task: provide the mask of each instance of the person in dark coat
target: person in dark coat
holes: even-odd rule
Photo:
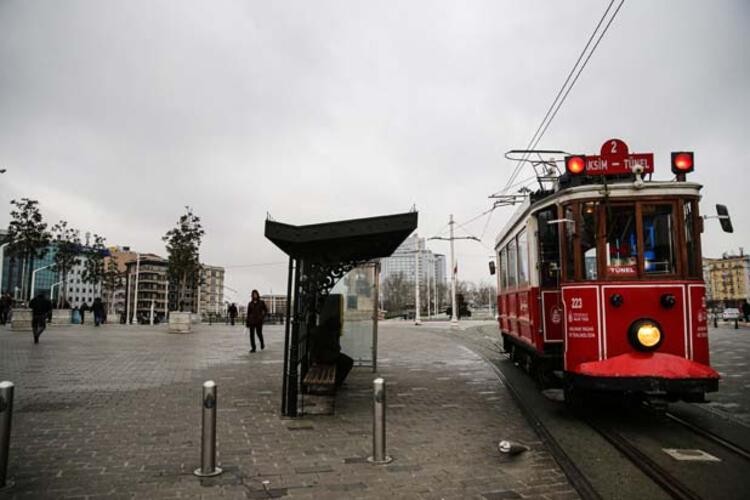
[[[104,305],[100,297],[95,298],[91,309],[93,313],[94,317],[95,326],[97,327],[104,322]]]
[[[267,308],[265,302],[260,299],[259,291],[255,290],[252,290],[251,295],[251,301],[247,304],[246,320],[246,324],[250,338],[251,348],[250,352],[256,352],[255,335],[257,333],[260,345],[262,351],[264,348],[264,340],[262,334],[262,328],[265,317],[267,313]]]
[[[744,317],[744,321],[746,322],[750,322],[750,302],[746,299],[743,304],[742,307],[742,312]]]
[[[32,328],[35,344],[39,343],[39,338],[46,327],[47,317],[52,313],[52,304],[50,300],[45,297],[44,293],[39,293],[35,298],[30,301],[29,305],[32,310]]]
[[[81,304],[81,305],[79,309],[81,320],[81,321],[82,326],[85,322],[85,314],[88,310],[89,312],[89,307],[85,301]]]
[[[238,314],[238,309],[235,303],[232,303],[228,308],[227,312],[230,320],[230,323],[233,327],[235,324],[235,320]]]
[[[4,293],[0,298],[0,324],[5,325],[8,321],[13,302],[11,297],[9,293]]]

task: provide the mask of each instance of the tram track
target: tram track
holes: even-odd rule
[[[618,432],[590,419],[583,419],[586,423],[613,446],[672,498],[678,500],[699,500],[703,498],[694,492],[686,485],[667,470],[649,457],[630,441]]]
[[[721,469],[714,468],[718,489],[729,491],[747,481],[742,478],[743,463],[750,462],[750,452],[744,447],[698,424],[693,415],[684,416],[684,411],[660,412],[660,422],[668,425],[637,427],[617,413],[596,412],[588,417],[575,416],[561,407],[559,403],[545,404],[539,401],[545,398],[533,385],[527,374],[504,360],[505,352],[476,339],[463,338],[460,342],[487,361],[507,388],[526,418],[551,452],[573,486],[583,499],[620,498],[658,498],[687,499],[716,498],[717,492],[706,491],[706,479],[686,473],[686,466],[665,458],[663,448],[680,448],[685,444],[706,449],[722,457]],[[594,435],[603,443],[593,452],[608,456],[609,471],[602,474],[601,463],[597,464],[578,449],[576,441],[564,433],[572,430],[578,421],[579,432],[586,428],[592,439]],[[634,413],[652,424],[654,419],[641,408]],[[618,473],[621,491],[608,484]],[[728,494],[722,498],[742,498]],[[623,475],[627,477],[626,483],[621,482]],[[604,445],[610,448],[609,452],[604,451]],[[725,484],[736,485],[726,489]],[[586,441],[586,446],[592,446],[591,442]],[[560,419],[566,420],[561,427]]]
[[[669,412],[667,412],[663,415],[670,420],[686,428],[708,440],[724,448],[749,461],[750,463],[750,452],[744,448],[723,438],[715,433],[685,420]]]

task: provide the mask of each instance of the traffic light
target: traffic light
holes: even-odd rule
[[[693,152],[671,152],[671,172],[677,175],[693,172],[694,168],[694,156]]]
[[[565,164],[566,172],[573,176],[577,176],[583,174],[585,171],[586,157],[582,155],[574,155],[565,157]]]

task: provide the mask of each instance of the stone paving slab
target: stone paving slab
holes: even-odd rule
[[[336,399],[336,415],[280,419],[283,332],[279,326],[266,328],[267,350],[250,355],[242,327],[202,325],[190,335],[170,335],[161,327],[114,326],[49,329],[35,346],[29,333],[0,329],[0,379],[14,381],[17,385],[9,473],[17,486],[0,494],[0,498],[335,498],[349,499],[402,498],[434,499],[451,498],[578,498],[561,471],[523,417],[493,371],[478,356],[448,338],[415,328],[384,323],[379,333],[380,373],[388,383],[388,452],[395,460],[388,466],[373,466],[366,461],[372,446],[371,394],[372,370],[356,367]],[[217,478],[196,479],[191,472],[200,465],[200,384],[210,378],[218,383],[218,462],[225,472]],[[497,442],[508,437],[531,446],[531,451],[512,459],[497,453]]]

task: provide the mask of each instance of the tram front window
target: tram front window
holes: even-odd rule
[[[580,241],[584,267],[584,278],[587,280],[593,280],[597,279],[597,237],[598,229],[597,220],[598,204],[595,202],[586,202],[581,205],[581,230]]]
[[[672,205],[659,205],[645,204],[642,207],[643,219],[644,271],[648,274],[670,274],[675,272],[675,262],[674,229],[672,219]]]
[[[607,207],[607,233],[606,246],[607,274],[611,276],[637,276],[637,257],[636,216],[634,205],[616,205]]]

